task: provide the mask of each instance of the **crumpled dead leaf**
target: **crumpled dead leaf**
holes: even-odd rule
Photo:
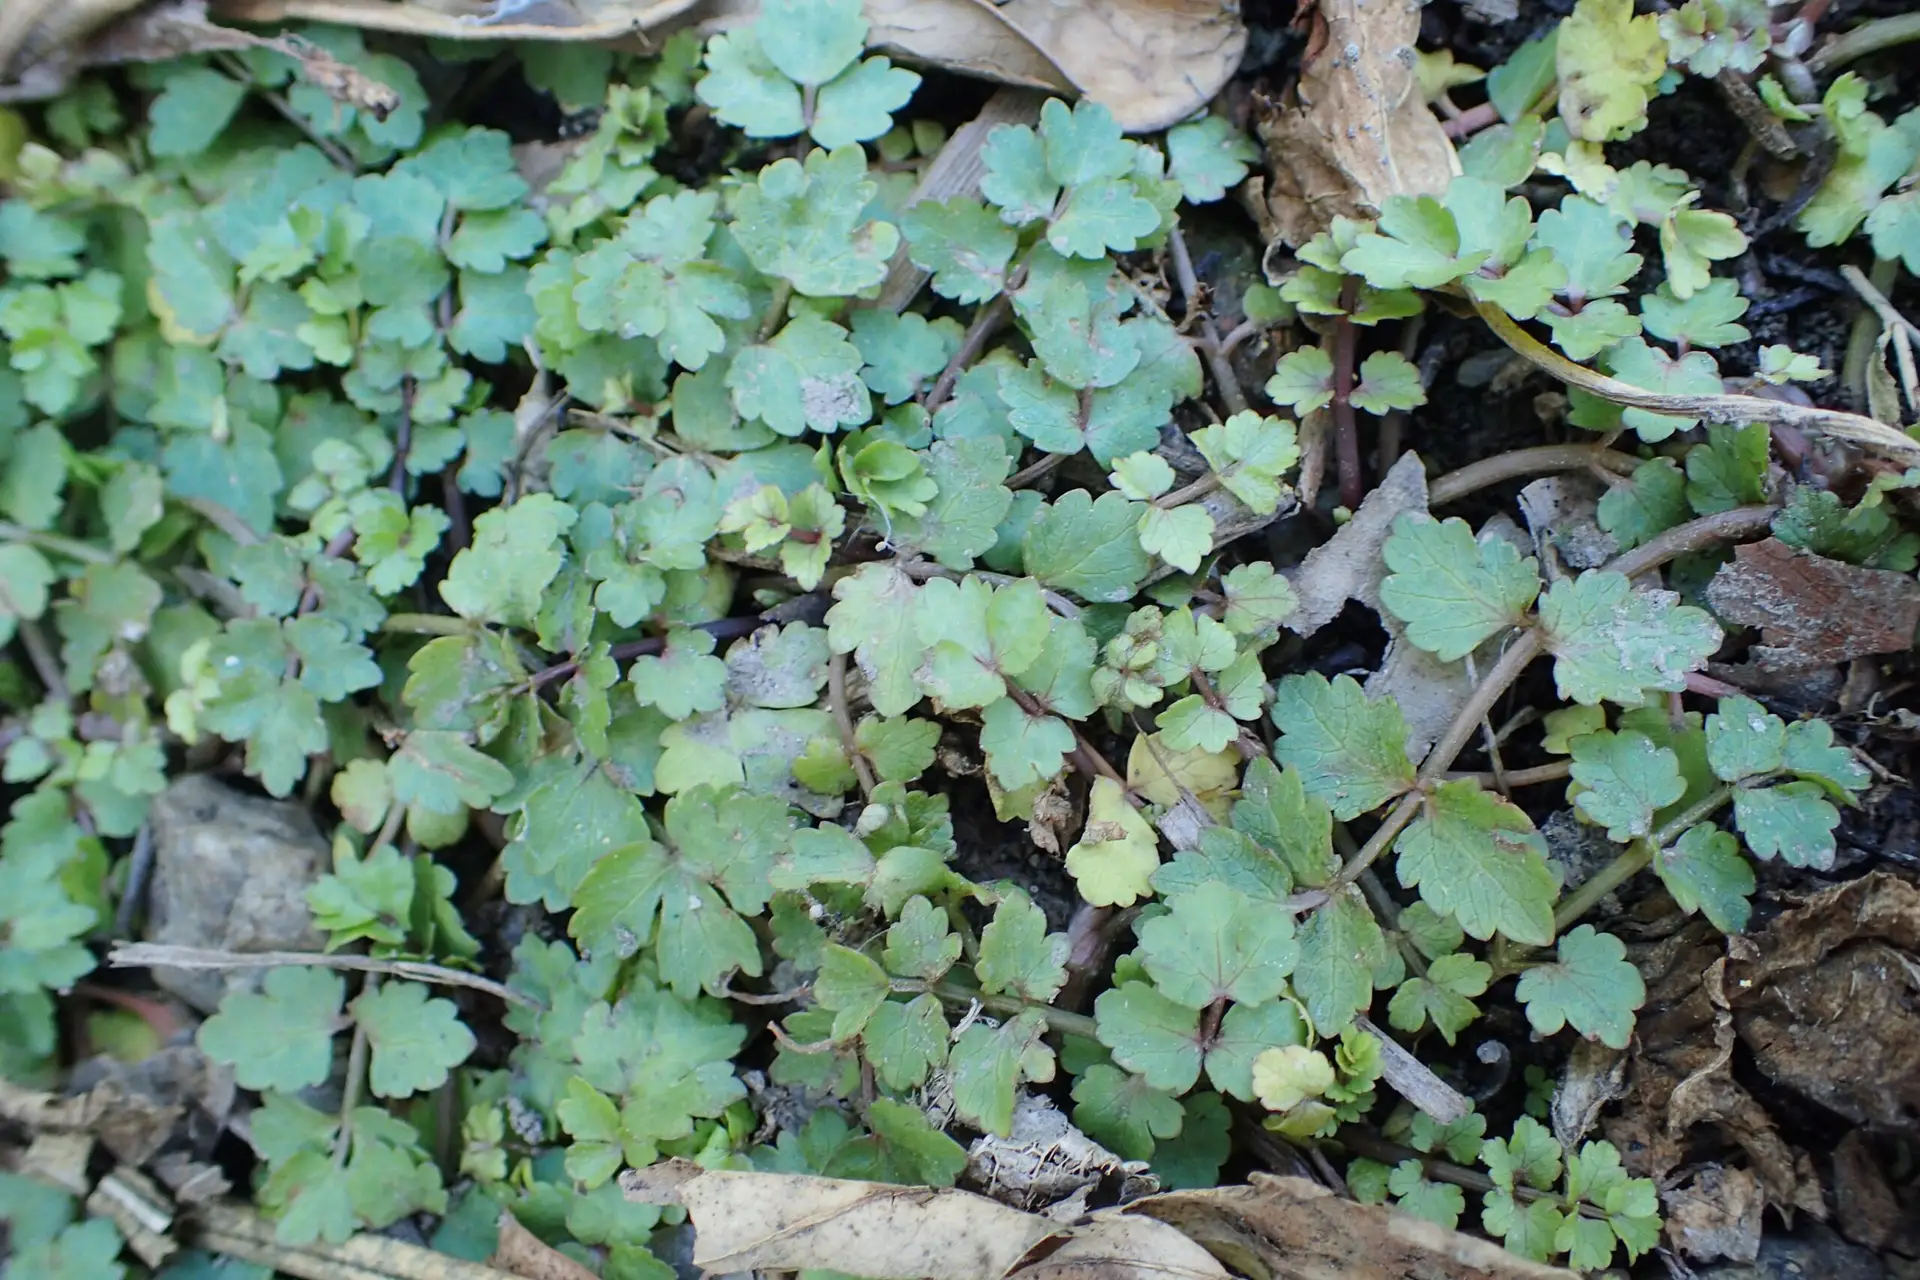
[[[1885,1133],[1920,1137],[1920,888],[1885,872],[1876,872],[1822,893],[1800,908],[1779,916],[1757,937],[1730,939],[1726,987],[1737,1032],[1765,1076],[1856,1122]]]
[[[1833,1179],[1837,1227],[1847,1238],[1873,1249],[1913,1256],[1920,1255],[1920,1187],[1907,1186],[1905,1200],[1889,1181],[1882,1160],[1863,1130],[1850,1131],[1837,1145],[1833,1157]]]
[[[1176,1228],[1248,1280],[1408,1280],[1415,1277],[1445,1277],[1449,1280],[1571,1280],[1573,1272],[1528,1261],[1496,1245],[1381,1206],[1364,1205],[1342,1198],[1306,1179],[1255,1174],[1250,1185],[1168,1193],[1134,1203],[1125,1212],[1151,1217]]]
[[[1270,171],[1266,199],[1271,232],[1287,245],[1297,247],[1328,226],[1334,216],[1373,217],[1391,195],[1441,194],[1460,167],[1453,147],[1418,89],[1414,48],[1420,22],[1421,0],[1320,0],[1309,19],[1310,34],[1299,80],[1280,100],[1256,105],[1256,130],[1266,146]]]
[[[1048,1096],[1022,1092],[1016,1100],[1009,1135],[982,1134],[969,1145],[966,1180],[993,1199],[1018,1209],[1037,1212],[1055,1222],[1071,1221],[1083,1213],[1089,1197],[1103,1186],[1124,1198],[1159,1189],[1143,1162],[1128,1162],[1084,1134]],[[951,1120],[951,1077],[942,1069],[929,1081],[927,1102],[936,1119]]]
[[[1758,1180],[1749,1171],[1714,1164],[1701,1169],[1690,1181],[1662,1195],[1668,1239],[1685,1255],[1699,1262],[1723,1259],[1751,1263],[1759,1250],[1762,1216],[1767,1200]]]
[[[1744,1152],[1770,1203],[1790,1222],[1796,1209],[1823,1220],[1827,1214],[1820,1184],[1808,1155],[1791,1147],[1778,1135],[1771,1117],[1733,1077],[1731,1063],[1736,1038],[1726,996],[1724,939],[1704,921],[1694,921],[1650,949],[1637,962],[1649,993],[1639,1017],[1624,1101],[1617,1112],[1602,1119],[1603,1134],[1620,1150],[1629,1173],[1665,1182],[1689,1160],[1691,1143],[1711,1139],[1728,1141]]]
[[[502,1209],[497,1217],[498,1243],[487,1264],[523,1280],[596,1280],[596,1273],[589,1267],[549,1245],[524,1226],[510,1210]]]
[[[1774,538],[1738,546],[1734,562],[1719,569],[1707,588],[1707,600],[1724,621],[1762,628],[1762,644],[1753,648],[1754,661],[1763,670],[1776,672],[1806,670],[1869,655],[1905,651],[1913,646],[1920,619],[1920,586],[1907,574],[1863,568],[1800,551]]]

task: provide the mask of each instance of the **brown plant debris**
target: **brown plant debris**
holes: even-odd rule
[[[1753,647],[1754,661],[1764,670],[1776,672],[1820,667],[1867,655],[1905,651],[1913,646],[1916,628],[1920,626],[1920,588],[1909,574],[1863,568],[1817,556],[1771,538],[1737,547],[1734,563],[1722,567],[1707,588],[1708,601],[1725,622],[1762,628],[1762,644]]]
[[[1276,235],[1296,247],[1327,227],[1334,216],[1371,217],[1394,195],[1441,194],[1458,168],[1454,149],[1418,89],[1412,45],[1419,31],[1421,4],[1416,0],[1321,0],[1307,18],[1309,43],[1297,84],[1276,101],[1262,103],[1255,124],[1269,156],[1268,210]]]
[[[1493,1244],[1381,1206],[1364,1205],[1342,1198],[1306,1179],[1254,1174],[1251,1185],[1169,1193],[1142,1200],[1128,1209],[1173,1225],[1240,1274],[1258,1280],[1564,1280],[1574,1273],[1526,1260]]]
[[[1734,1025],[1762,1072],[1776,1082],[1872,1130],[1911,1138],[1920,1135],[1920,888],[1887,873],[1877,872],[1820,894],[1800,908],[1782,915],[1757,937],[1731,939],[1726,974]]]

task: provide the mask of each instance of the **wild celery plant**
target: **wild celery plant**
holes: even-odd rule
[[[329,29],[308,36],[399,93],[384,120],[329,101],[272,51],[147,69],[147,121],[130,130],[102,82],[83,81],[10,161],[13,195],[1,205],[1,629],[33,669],[6,668],[8,782],[33,787],[0,835],[4,1069],[43,1074],[55,1049],[53,996],[89,971],[118,886],[108,849],[134,835],[185,744],[224,744],[266,791],[333,805],[335,866],[308,894],[331,945],[458,968],[480,962],[445,865],[483,811],[506,822],[493,882],[511,905],[545,908],[568,937],[525,936],[511,955],[508,1054],[475,1064],[474,1010],[412,979],[281,968],[207,1019],[198,1043],[264,1099],[252,1119],[261,1200],[290,1244],[446,1212],[445,1247],[476,1249],[499,1205],[617,1277],[671,1274],[646,1248],[660,1211],[624,1201],[611,1176],[667,1152],[715,1163],[949,1186],[966,1166],[955,1132],[1006,1132],[1021,1088],[1055,1084],[1083,1130],[1174,1186],[1211,1186],[1229,1154],[1232,1104],[1305,1141],[1377,1113],[1383,1048],[1363,1016],[1451,1046],[1506,977],[1535,1029],[1626,1045],[1644,989],[1619,940],[1578,919],[1604,890],[1649,867],[1678,905],[1733,933],[1746,925],[1755,858],[1829,866],[1838,814],[1867,776],[1821,721],[1787,724],[1744,698],[1676,717],[1667,701],[1723,642],[1707,613],[1604,567],[1545,583],[1538,563],[1454,520],[1405,517],[1386,544],[1381,606],[1437,662],[1478,664],[1477,717],[1537,654],[1550,657],[1559,698],[1543,745],[1569,761],[1574,812],[1621,848],[1608,872],[1567,896],[1529,812],[1475,780],[1444,777],[1478,718],[1418,761],[1395,703],[1270,660],[1296,598],[1274,566],[1223,546],[1221,520],[1281,512],[1301,447],[1287,415],[1250,408],[1189,432],[1204,472],[1161,445],[1170,420],[1204,413],[1202,365],[1149,286],[1183,206],[1221,199],[1256,152],[1211,116],[1140,143],[1085,101],[990,135],[980,195],[906,205],[938,129],[895,121],[919,82],[865,48],[858,2],[767,0],[755,25],[639,60],[523,50],[522,74],[566,103],[604,103],[597,128],[536,191],[501,133],[438,117],[410,60]],[[1317,236],[1278,293],[1313,324],[1373,327],[1444,291],[1542,329],[1565,355],[1649,391],[1718,394],[1747,303],[1713,268],[1746,241],[1676,168],[1606,161],[1684,59],[1704,75],[1702,0],[1657,19],[1620,0],[1580,0],[1568,38],[1529,43],[1487,80],[1503,120],[1463,148],[1463,178]],[[1654,1191],[1604,1142],[1566,1152],[1529,1118],[1498,1139],[1477,1113],[1448,1125],[1396,1113],[1390,1133],[1490,1171],[1480,1224],[1519,1253],[1596,1269],[1657,1240]],[[962,874],[941,740],[978,750],[997,812],[1021,820],[1088,768],[1087,823],[1064,862],[1088,907],[1139,908],[1089,1015],[1059,1007],[1071,948],[1026,887]],[[1766,495],[1767,431],[1618,406],[1574,390],[1570,421],[1648,446],[1598,514],[1623,549]],[[1830,241],[1862,222],[1914,262],[1894,184],[1912,157],[1846,77],[1827,96],[1844,159],[1803,218]],[[1264,390],[1276,409],[1407,410],[1425,401],[1416,369],[1384,349],[1346,367],[1313,345],[1285,357]],[[1857,506],[1798,490],[1774,532],[1826,556],[1910,570],[1919,544],[1880,504],[1884,484]],[[768,985],[791,996],[764,1079],[813,1108],[797,1129],[760,1129],[742,1072],[750,1034],[731,998]],[[670,113],[697,100],[739,134],[736,167],[691,187],[664,172]],[[1451,1226],[1466,1201],[1414,1161],[1352,1169],[1353,1188]],[[53,1275],[105,1273],[99,1223],[15,1240]],[[465,1199],[449,1204],[429,1099],[452,1095]],[[932,293],[901,313],[870,304],[902,245]],[[1810,358],[1768,347],[1751,379],[1818,377]],[[757,615],[817,590],[832,607],[770,626]],[[1510,193],[1540,172],[1567,180],[1552,208]],[[1375,834],[1343,861],[1336,825],[1367,818]],[[1370,903],[1359,881],[1389,869],[1404,894]],[[344,1063],[344,1101],[319,1109],[314,1094]]]

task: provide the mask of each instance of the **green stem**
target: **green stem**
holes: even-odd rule
[[[790,280],[782,278],[775,281],[772,297],[757,331],[757,340],[763,343],[769,340],[785,319],[795,289]]]
[[[339,1116],[339,1126],[335,1141],[334,1162],[336,1167],[344,1167],[349,1155],[353,1132],[353,1112],[358,1107],[365,1080],[370,1044],[365,1025],[356,1020],[347,1065]],[[379,975],[368,975],[361,994],[370,994],[378,989]]]
[[[1840,35],[1812,55],[1807,61],[1814,71],[1824,73],[1848,63],[1906,42],[1920,40],[1920,10],[1874,20]]]
[[[475,625],[467,620],[453,616],[417,613],[391,613],[378,628],[382,633],[438,636],[464,636],[475,633]]]
[[[106,565],[118,563],[119,557],[101,548],[57,534],[30,530],[10,522],[0,521],[0,541],[30,544],[52,553],[87,563]]]
[[[1733,798],[1732,786],[1720,786],[1699,800],[1656,831],[1635,841],[1598,872],[1580,885],[1557,908],[1554,920],[1556,934],[1562,933],[1608,895],[1651,864],[1656,854],[1694,825],[1709,817]]]
[[[1094,1018],[1014,996],[988,994],[950,982],[929,983],[907,980],[894,982],[894,990],[904,993],[929,992],[941,1000],[963,1005],[978,1002],[986,1012],[1004,1016],[1016,1016],[1028,1012],[1038,1013],[1045,1019],[1050,1030],[1097,1040],[1097,1025]]]

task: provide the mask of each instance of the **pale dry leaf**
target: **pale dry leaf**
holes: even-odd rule
[[[1424,465],[1417,455],[1409,452],[1400,458],[1342,528],[1307,556],[1289,579],[1300,604],[1282,624],[1303,637],[1309,637],[1337,616],[1348,600],[1358,600],[1378,609],[1378,586],[1385,572],[1380,551],[1396,520],[1402,513],[1427,511],[1427,485]]]
[[[1446,1277],[1450,1280],[1573,1280],[1573,1272],[1528,1261],[1493,1243],[1457,1232],[1384,1206],[1368,1206],[1344,1199],[1308,1179],[1255,1174],[1250,1185],[1168,1193],[1128,1205],[1127,1212],[1151,1217],[1175,1227],[1239,1273],[1262,1280],[1406,1280],[1410,1277]]]
[[[1237,5],[1226,0],[1106,0],[1098,5],[1079,0],[1011,0],[989,8],[1046,54],[1088,98],[1107,107],[1127,132],[1145,132],[1170,127],[1208,103],[1237,69],[1248,39]],[[938,47],[914,51],[917,56],[940,63],[942,55]]]
[[[1176,1229],[1161,1222],[1111,1209],[1097,1213],[1049,1256],[1014,1272],[1010,1280],[1225,1280],[1230,1274],[1203,1248]]]
[[[699,0],[215,0],[215,15],[228,20],[258,23],[297,20],[388,31],[402,34],[449,39],[596,41],[616,40],[658,30],[695,7]]]
[[[934,1280],[983,1280],[1004,1275],[1036,1245],[1056,1233],[1056,1224],[973,1193],[806,1176],[701,1169],[676,1159],[622,1174],[621,1185],[631,1200],[685,1205],[696,1230],[692,1265],[712,1273],[826,1268],[884,1280],[894,1277]]]
[[[521,1224],[511,1211],[502,1209],[497,1220],[498,1244],[486,1264],[525,1280],[596,1280],[595,1273],[588,1267],[547,1244]]]
[[[1269,158],[1268,206],[1273,229],[1288,245],[1297,247],[1328,226],[1334,216],[1375,217],[1389,196],[1443,193],[1460,166],[1452,145],[1418,90],[1414,46],[1420,23],[1420,0],[1318,0],[1298,82],[1279,100],[1266,102],[1255,123]]]
[[[1024,87],[1070,94],[1075,84],[1064,68],[991,6],[967,0],[867,0],[863,7],[871,24],[868,41],[876,51],[909,59],[936,62],[949,70]]]
[[[866,0],[870,47],[898,58],[963,74],[1058,93],[1077,92],[1106,107],[1128,133],[1165,129],[1192,114],[1209,102],[1238,68],[1248,38],[1237,5],[1227,0],[1105,0],[1097,5],[1073,0]],[[756,0],[721,0],[703,11],[703,30],[749,22],[757,9]]]
[[[1623,1096],[1626,1090],[1627,1054],[1595,1041],[1583,1039],[1577,1042],[1556,1088],[1549,1111],[1555,1138],[1571,1150],[1591,1131],[1601,1112],[1607,1105]]]
[[[1912,647],[1920,620],[1920,587],[1909,574],[1863,568],[1796,549],[1774,538],[1736,547],[1734,563],[1721,567],[1707,587],[1707,599],[1720,618],[1738,625],[1762,627],[1762,643],[1753,648],[1754,661],[1763,671],[1803,671],[1873,654],[1903,652]]]
[[[991,131],[1001,124],[1038,125],[1044,96],[1030,88],[1008,87],[997,90],[973,119],[953,131],[922,175],[906,203],[907,208],[922,201],[976,195],[986,167],[980,153]],[[909,244],[903,240],[889,266],[888,274],[875,305],[897,312],[904,310],[932,274],[912,263]],[[916,4],[901,6],[916,13],[922,9]],[[869,5],[870,16],[878,6]]]
[[[1399,707],[1408,729],[1406,747],[1410,757],[1418,760],[1441,735],[1470,696],[1474,685],[1464,662],[1444,662],[1430,652],[1405,641],[1399,623],[1387,613],[1380,618],[1392,634],[1380,665],[1364,682],[1363,689],[1368,699],[1392,698]]]
[[[1520,548],[1522,555],[1538,555],[1548,579],[1598,567],[1615,557],[1620,549],[1614,537],[1599,526],[1596,508],[1606,489],[1596,478],[1576,472],[1542,477],[1524,486],[1517,499],[1531,536],[1531,545]]]
[[[1448,1085],[1414,1055],[1362,1015],[1355,1018],[1355,1026],[1380,1042],[1382,1078],[1407,1101],[1440,1124],[1451,1124],[1463,1118],[1473,1110],[1472,1101]]]
[[[1059,1206],[1082,1202],[1104,1182],[1131,1188],[1145,1175],[1145,1164],[1125,1161],[1084,1134],[1050,1098],[1022,1091],[1016,1100],[1010,1133],[1005,1137],[990,1133],[977,1137],[968,1149],[967,1177],[996,1201],[1022,1209],[1047,1210],[1048,1219],[1059,1221]],[[950,1079],[942,1073],[936,1078],[950,1087]],[[1144,1189],[1157,1190],[1159,1184],[1149,1181]]]

